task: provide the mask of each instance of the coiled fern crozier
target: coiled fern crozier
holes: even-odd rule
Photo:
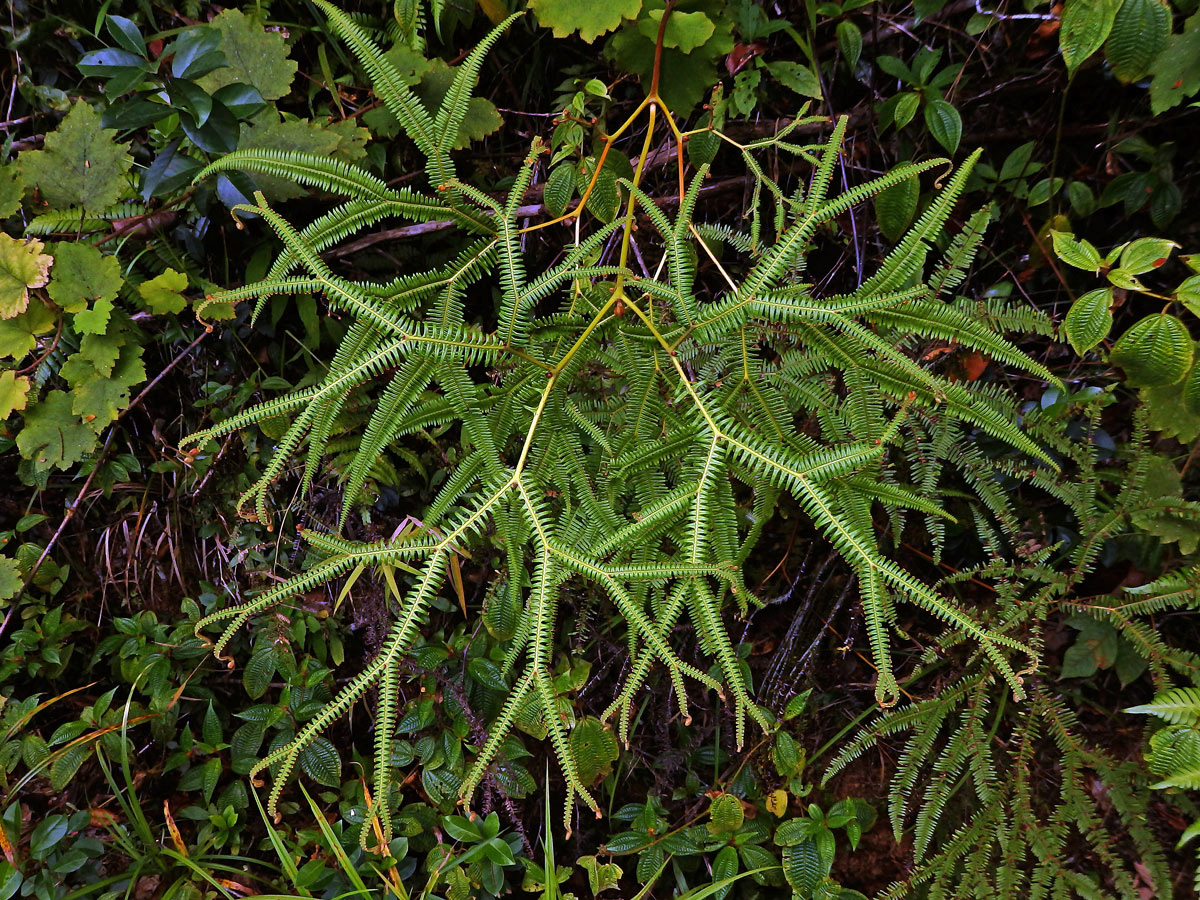
[[[540,714],[566,781],[567,827],[576,796],[600,814],[574,762],[551,676],[559,594],[568,580],[598,586],[628,624],[631,666],[607,713],[627,741],[635,698],[655,663],[665,667],[686,720],[691,692],[713,690],[734,706],[739,745],[749,718],[766,729],[773,718],[752,699],[722,617],[729,599],[743,611],[756,600],[743,584],[742,567],[781,495],[789,494],[855,571],[878,674],[877,698],[888,705],[899,695],[888,646],[896,599],[918,605],[970,639],[1017,696],[1033,653],[998,623],[987,626],[884,555],[872,522],[872,505],[948,519],[934,492],[904,484],[889,459],[916,421],[987,434],[1050,466],[1046,453],[1017,427],[1011,398],[942,376],[911,350],[919,339],[947,340],[1045,380],[1053,377],[953,296],[980,243],[988,213],[974,213],[935,264],[929,264],[977,156],[952,172],[923,214],[872,275],[847,294],[821,295],[805,277],[809,249],[838,217],[891,186],[949,166],[944,158],[906,164],[836,196],[829,195],[848,121],[837,120],[827,140],[807,147],[786,140],[801,118],[772,139],[742,149],[749,163],[757,149],[796,154],[814,166],[808,184],[787,193],[753,164],[747,174],[774,202],[774,218],[754,212],[745,232],[694,220],[708,166],[686,172],[683,132],[658,95],[656,75],[647,97],[609,139],[604,152],[643,118],[646,136],[631,179],[621,181],[626,205],[610,224],[582,222],[554,266],[530,275],[523,256],[523,234],[561,220],[522,226],[517,215],[545,146],[536,139],[504,201],[459,180],[450,154],[485,55],[512,18],[468,54],[436,114],[430,114],[359,26],[331,3],[315,0],[373,79],[374,90],[426,160],[427,189],[395,189],[353,165],[303,153],[250,150],[231,153],[204,170],[257,172],[343,195],[346,202],[301,229],[287,222],[259,196],[241,210],[264,219],[285,246],[266,278],[215,297],[219,302],[258,301],[277,294],[316,293],[352,325],[319,382],[236,415],[190,440],[195,444],[275,416],[292,421],[260,479],[242,499],[266,522],[268,491],[304,446],[303,489],[317,476],[337,419],[351,398],[373,397],[373,409],[347,473],[340,525],[344,525],[378,456],[405,436],[437,424],[459,423],[462,455],[413,535],[365,544],[310,529],[303,536],[324,561],[252,599],[204,618],[197,630],[222,623],[216,655],[251,617],[365,566],[413,573],[382,649],[293,740],[260,760],[254,773],[273,767],[272,811],[304,748],[373,687],[378,689],[373,816],[390,840],[389,788],[402,665],[452,562],[491,530],[507,558],[506,603],[522,612],[507,654],[511,691],[460,788],[464,802],[471,797],[517,718]],[[453,222],[465,236],[465,247],[451,263],[378,283],[349,280],[331,271],[321,254],[347,235],[385,219]],[[661,124],[678,154],[680,194],[673,218],[642,191],[643,164]],[[686,615],[721,678],[683,662],[671,642],[675,624]],[[662,263],[653,273],[631,265],[631,236],[638,216],[651,222]],[[491,281],[500,298],[492,318],[476,322],[465,311],[468,290]],[[735,517],[734,483],[753,500],[749,521]]]

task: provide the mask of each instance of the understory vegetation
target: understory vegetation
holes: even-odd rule
[[[844,0],[429,0],[106,1],[16,0],[6,22],[5,140],[0,183],[0,898],[588,898],[1192,898],[1200,888],[1200,518],[1195,458],[1200,442],[1200,216],[1196,215],[1200,18],[1194,0]]]

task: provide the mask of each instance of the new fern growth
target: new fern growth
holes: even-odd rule
[[[797,154],[814,165],[809,184],[784,190],[754,162],[747,174],[774,206],[774,220],[762,223],[756,206],[747,231],[696,220],[707,165],[687,172],[680,128],[653,88],[604,149],[644,119],[645,137],[632,179],[622,182],[625,208],[610,224],[582,223],[553,266],[527,265],[523,238],[562,219],[522,226],[517,214],[545,147],[536,139],[507,196],[499,200],[460,180],[450,151],[486,53],[512,18],[467,55],[436,114],[427,111],[357,23],[325,0],[315,0],[372,77],[375,91],[426,160],[427,189],[397,190],[352,165],[295,152],[238,151],[201,173],[236,170],[281,177],[343,196],[346,201],[303,228],[293,226],[259,196],[242,210],[272,227],[284,248],[264,280],[217,296],[219,302],[256,301],[278,294],[317,293],[352,325],[318,383],[229,418],[189,440],[195,444],[279,415],[292,420],[263,474],[242,500],[268,522],[270,489],[302,452],[301,487],[313,484],[351,399],[372,409],[346,478],[339,528],[345,525],[378,457],[405,437],[435,424],[458,423],[462,455],[416,529],[395,540],[360,543],[314,529],[303,533],[320,562],[278,586],[199,622],[198,631],[219,624],[216,655],[251,618],[301,593],[365,569],[407,573],[407,590],[394,606],[392,628],[380,651],[292,741],[268,754],[253,771],[273,770],[272,811],[306,746],[372,688],[378,691],[373,815],[390,840],[389,787],[403,664],[455,557],[493,540],[507,558],[502,608],[519,611],[507,652],[508,696],[460,789],[469,801],[517,720],[540,716],[565,779],[567,829],[575,797],[600,814],[576,767],[550,675],[561,596],[567,581],[588,583],[607,596],[627,625],[631,662],[626,680],[606,713],[627,742],[637,694],[656,665],[665,668],[684,719],[698,692],[713,690],[734,707],[739,746],[749,719],[766,729],[773,717],[753,701],[724,621],[731,605],[744,612],[754,601],[741,569],[782,494],[793,497],[856,573],[878,674],[877,697],[886,706],[899,696],[888,645],[897,600],[915,604],[970,641],[1018,697],[1035,655],[1002,620],[987,624],[891,560],[879,546],[872,508],[949,518],[937,501],[935,470],[907,484],[891,463],[902,446],[935,429],[948,446],[980,432],[999,438],[1048,473],[1049,455],[1018,428],[1011,398],[945,377],[915,351],[921,340],[952,341],[1045,380],[1052,375],[1004,338],[994,322],[959,305],[953,294],[982,239],[987,213],[975,213],[932,266],[929,259],[950,221],[976,155],[954,170],[928,208],[872,275],[846,294],[819,294],[805,268],[810,249],[838,217],[895,184],[950,166],[944,158],[906,164],[838,195],[830,195],[847,121],[838,119],[826,141],[803,147],[779,136],[748,149]],[[448,263],[375,284],[334,273],[321,254],[348,235],[385,219],[454,222],[464,235],[463,249]],[[673,218],[643,191],[643,169],[658,126],[663,125],[677,152],[681,196]],[[631,238],[639,217],[654,228],[661,264],[652,272],[632,265]],[[719,678],[683,660],[672,636],[686,617]],[[477,285],[499,288],[495,311],[479,313]],[[736,496],[749,497],[750,517],[736,516]],[[584,215],[584,201],[563,219]],[[717,261],[717,242],[731,250]]]

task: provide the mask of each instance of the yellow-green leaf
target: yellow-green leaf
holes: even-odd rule
[[[188,279],[186,275],[169,267],[161,274],[138,286],[138,291],[148,310],[156,314],[177,314],[185,308],[187,302],[181,293],[188,288]]]
[[[1192,366],[1194,349],[1192,340],[1185,325],[1175,316],[1161,313],[1145,317],[1129,329],[1115,344],[1110,358],[1112,363],[1124,369],[1131,384],[1144,387],[1172,385],[1182,380]]]
[[[1113,324],[1113,316],[1111,310],[1114,298],[1113,288],[1107,288],[1090,291],[1077,299],[1067,314],[1064,326],[1066,337],[1076,353],[1081,355],[1098,344],[1106,338]]]
[[[41,253],[44,245],[36,239],[21,241],[0,232],[0,319],[10,319],[25,311],[29,304],[29,289],[46,285],[53,260],[52,256]]]
[[[110,301],[115,298],[123,283],[120,264],[115,256],[105,256],[97,248],[81,243],[59,243],[52,247],[54,258],[53,277],[47,289],[49,296],[68,313],[79,313],[87,308],[88,304],[100,301]]]
[[[6,420],[12,412],[26,409],[27,395],[31,384],[27,377],[19,376],[12,370],[6,370],[0,373],[0,421]]]
[[[552,28],[555,36],[559,38],[567,37],[577,30],[583,40],[590,43],[599,36],[617,28],[623,20],[635,18],[642,7],[642,0],[604,0],[600,2],[593,0],[530,0],[529,6],[533,10],[542,26]]]
[[[687,12],[675,11],[669,16],[663,35],[663,46],[678,49],[685,54],[706,43],[715,31],[715,24],[702,12]],[[638,29],[651,40],[656,40],[664,12],[664,9],[648,10],[648,15],[638,21]]]
[[[31,302],[26,311],[12,318],[0,321],[0,358],[8,357],[21,358],[36,346],[36,337],[50,331],[56,324],[56,315],[46,304],[40,301]]]

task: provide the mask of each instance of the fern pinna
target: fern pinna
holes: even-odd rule
[[[824,775],[827,783],[870,748],[902,739],[891,782],[888,811],[897,840],[911,836],[914,864],[907,878],[893,884],[881,897],[1080,897],[1137,900],[1150,884],[1155,897],[1172,896],[1172,874],[1149,818],[1151,798],[1145,767],[1087,739],[1077,720],[1078,693],[1063,689],[1060,672],[1043,660],[1026,676],[1027,702],[1011,703],[987,667],[968,665],[949,676],[935,674],[961,636],[947,634],[907,687],[908,702],[877,713],[837,754]],[[1197,606],[1197,572],[1177,573],[1115,596],[1095,596],[1080,588],[1101,563],[1107,543],[1138,535],[1137,521],[1165,512],[1194,526],[1200,522],[1200,504],[1161,495],[1149,474],[1159,459],[1151,452],[1143,416],[1128,443],[1127,459],[1107,460],[1093,439],[1108,395],[1088,387],[1044,409],[1029,409],[1024,424],[1056,456],[1069,479],[1004,455],[985,460],[949,440],[941,454],[978,480],[1007,488],[1002,492],[979,492],[976,502],[1002,524],[1018,517],[1012,503],[1022,484],[1053,497],[1075,536],[1061,545],[1009,547],[1007,540],[1018,528],[982,529],[991,559],[943,579],[942,589],[952,592],[972,585],[993,590],[992,614],[1038,648],[1061,627],[1062,616],[1085,615],[1109,628],[1147,668],[1161,696],[1158,703],[1129,709],[1170,718],[1195,699],[1195,690],[1169,690],[1178,677],[1194,683],[1200,676],[1200,655],[1165,643],[1149,616]],[[1170,739],[1152,738],[1150,771],[1168,775],[1172,753],[1159,751]],[[1172,786],[1200,786],[1198,780]]]
[[[451,148],[486,53],[511,19],[468,54],[436,114],[426,110],[356,22],[325,0],[315,0],[372,77],[375,91],[427,161],[428,190],[396,190],[356,166],[294,152],[238,151],[213,164],[200,177],[231,170],[288,178],[347,199],[303,229],[292,225],[262,199],[239,209],[271,226],[284,248],[264,280],[217,296],[219,302],[257,301],[279,294],[320,293],[331,310],[354,323],[317,383],[237,415],[190,439],[195,444],[275,416],[291,420],[262,476],[242,500],[267,522],[269,489],[304,447],[301,487],[309,488],[350,405],[373,409],[346,473],[341,523],[345,525],[380,454],[413,432],[450,421],[460,426],[461,458],[415,529],[398,539],[363,543],[313,529],[303,533],[319,562],[274,589],[201,620],[198,630],[221,624],[217,655],[249,619],[315,587],[369,568],[408,581],[382,649],[292,741],[268,754],[254,770],[273,769],[272,810],[306,746],[371,689],[378,689],[373,810],[389,840],[391,757],[404,661],[450,568],[494,529],[508,564],[495,603],[516,615],[504,673],[511,689],[459,790],[467,803],[517,720],[540,716],[566,781],[566,827],[576,797],[600,814],[578,772],[551,678],[560,593],[570,580],[598,587],[627,624],[631,665],[607,713],[627,742],[636,697],[656,664],[665,668],[684,719],[698,691],[713,690],[734,706],[739,745],[748,719],[768,728],[773,716],[754,702],[725,625],[726,610],[754,603],[741,569],[780,496],[791,495],[858,575],[883,705],[899,696],[888,647],[896,600],[916,604],[968,639],[1017,696],[1033,654],[1003,621],[987,624],[892,561],[881,549],[872,520],[872,506],[948,518],[927,484],[907,485],[889,464],[895,448],[922,428],[991,435],[1046,466],[1051,459],[1018,428],[1009,398],[946,377],[912,352],[920,339],[949,340],[1041,378],[1052,376],[951,295],[980,243],[988,213],[972,215],[936,265],[927,264],[954,211],[975,157],[953,171],[920,218],[875,271],[850,292],[821,296],[805,278],[809,249],[842,215],[887,188],[950,166],[943,158],[906,164],[840,195],[829,196],[848,121],[839,119],[826,140],[809,146],[792,142],[796,124],[816,125],[820,118],[800,118],[776,138],[742,150],[750,161],[758,149],[797,155],[813,165],[810,182],[786,192],[755,164],[748,169],[774,211],[755,209],[745,232],[694,218],[708,165],[686,172],[683,134],[654,88],[604,148],[645,119],[645,137],[632,178],[621,182],[625,207],[611,222],[580,222],[554,265],[531,272],[524,261],[524,235],[561,219],[522,226],[517,214],[545,147],[536,139],[506,198],[497,199],[458,179]],[[321,254],[350,233],[385,219],[455,222],[466,246],[450,263],[378,283],[351,280],[333,272]],[[643,169],[657,126],[664,123],[677,152],[681,195],[673,218],[643,192]],[[689,619],[714,667],[705,672],[682,659],[671,637],[682,617]],[[631,237],[639,217],[653,226],[661,261],[654,270],[632,264]],[[500,301],[489,318],[468,313],[467,292],[492,282]],[[738,518],[735,491],[750,495],[750,515]],[[650,246],[643,230],[636,258]],[[709,121],[690,134],[713,132]]]

